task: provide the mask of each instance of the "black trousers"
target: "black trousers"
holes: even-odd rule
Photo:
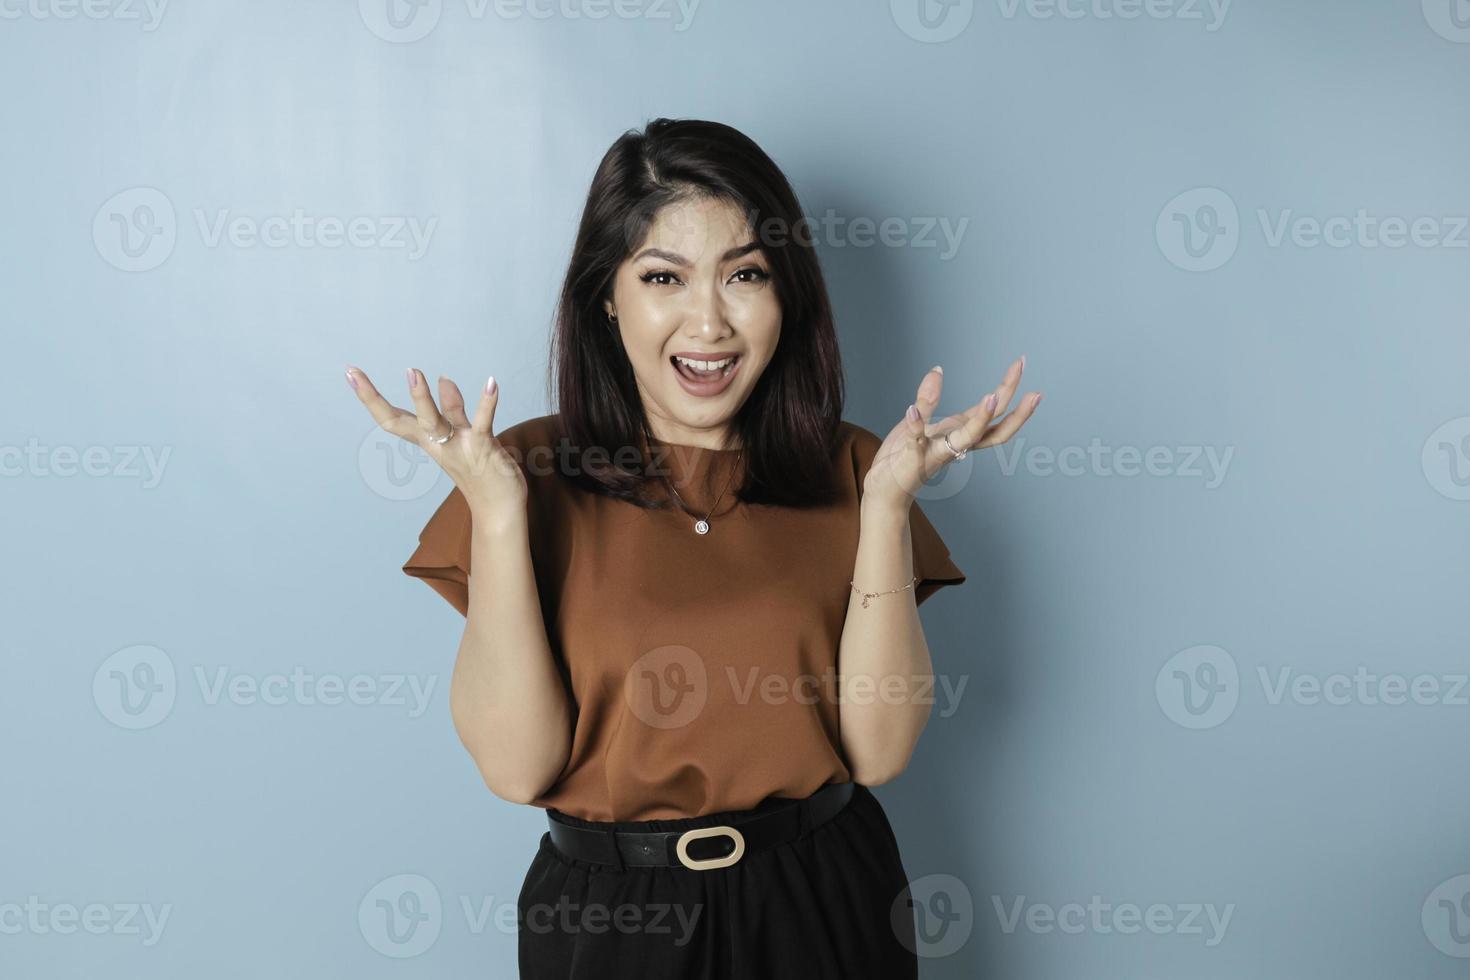
[[[888,819],[871,791],[858,784],[848,805],[830,820],[790,842],[750,853],[730,867],[698,871],[680,866],[615,868],[566,857],[544,833],[520,891],[518,951],[521,980],[867,980],[915,980],[917,976],[913,918],[906,899],[907,878]],[[683,830],[725,823],[729,813],[694,818],[624,823],[597,823],[565,818],[576,825],[631,831]],[[755,809],[796,805],[791,801],[768,800]]]

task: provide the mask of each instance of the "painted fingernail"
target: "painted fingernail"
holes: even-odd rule
[[[354,390],[357,389],[358,385],[353,369],[349,367],[345,370],[345,374],[347,382]]]
[[[984,405],[986,411],[993,411],[996,406],[997,398],[996,393],[992,392],[986,397]]]
[[[910,404],[906,412],[906,417],[910,420],[916,420],[920,417],[915,405]]]
[[[1039,404],[1042,399],[1042,393],[1038,392],[1033,395],[1032,402],[1032,407],[1035,408]]]
[[[485,392],[488,394],[494,394],[496,390],[496,382],[494,377],[492,374],[488,379],[485,388]]]
[[[407,376],[408,384],[411,389],[417,388],[417,378],[416,371],[411,368],[407,370]]]
[[[1022,354],[1019,359],[1022,369],[1024,370],[1026,363],[1026,355]]]
[[[941,365],[935,365],[931,370],[938,372],[942,374],[943,373],[943,369]]]

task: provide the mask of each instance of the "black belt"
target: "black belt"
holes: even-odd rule
[[[695,870],[710,870],[735,864],[747,853],[788,842],[830,820],[844,808],[853,795],[854,783],[829,783],[805,799],[761,813],[732,818],[726,823],[680,831],[656,832],[626,832],[575,826],[561,821],[556,811],[548,809],[549,835],[552,842],[564,855],[591,863],[615,866],[682,866]],[[718,854],[699,856],[690,853],[693,843],[721,837],[729,842]]]

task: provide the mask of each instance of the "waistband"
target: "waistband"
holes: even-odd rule
[[[646,831],[620,831],[615,824],[600,824],[579,820],[570,822],[556,810],[547,810],[551,843],[567,857],[619,869],[630,866],[651,867],[682,867],[694,870],[711,870],[735,865],[746,855],[796,839],[835,817],[848,804],[854,793],[854,783],[828,783],[807,798],[773,802],[769,800],[753,810],[732,812],[714,823],[693,817],[700,825],[678,830]]]

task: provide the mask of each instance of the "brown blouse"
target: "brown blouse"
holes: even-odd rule
[[[768,796],[805,797],[826,783],[850,780],[840,744],[835,662],[850,596],[860,526],[858,505],[864,477],[882,439],[856,424],[842,422],[843,499],[837,505],[808,509],[742,504],[726,489],[705,535],[694,533],[694,519],[676,506],[654,511],[578,489],[557,473],[576,454],[553,455],[561,438],[557,415],[543,415],[511,426],[497,436],[521,461],[529,482],[528,519],[533,564],[550,645],[575,703],[575,727],[569,761],[556,783],[532,803],[593,821],[671,819],[753,807]],[[467,614],[471,521],[467,503],[456,487],[431,517],[403,571],[424,580],[463,614]],[[654,441],[655,459],[691,510],[704,515],[734,472],[740,450],[713,450]],[[966,581],[939,535],[916,502],[909,511],[917,603],[947,585]],[[906,601],[901,593],[874,601]],[[861,585],[873,591],[896,583]]]

